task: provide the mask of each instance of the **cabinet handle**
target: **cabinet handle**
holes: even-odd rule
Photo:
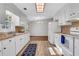
[[[11,40],[8,41],[11,42]]]
[[[6,49],[5,47],[4,50]]]

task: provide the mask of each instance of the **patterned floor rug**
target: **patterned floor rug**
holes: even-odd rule
[[[29,44],[28,46],[23,53],[22,56],[35,56],[36,52],[37,44]]]

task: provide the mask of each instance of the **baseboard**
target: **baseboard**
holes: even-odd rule
[[[30,40],[31,40],[38,41],[36,40],[41,41],[47,41],[48,40],[48,36],[30,36]]]

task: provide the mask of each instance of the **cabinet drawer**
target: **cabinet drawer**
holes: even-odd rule
[[[65,49],[67,48],[62,48],[62,52],[64,56],[72,56],[74,55],[67,50]]]

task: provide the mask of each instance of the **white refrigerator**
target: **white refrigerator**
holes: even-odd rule
[[[48,39],[49,43],[54,44],[55,38],[55,36],[56,32],[60,32],[61,30],[59,25],[58,27],[58,22],[56,21],[51,21],[53,22],[49,22],[48,25]]]

